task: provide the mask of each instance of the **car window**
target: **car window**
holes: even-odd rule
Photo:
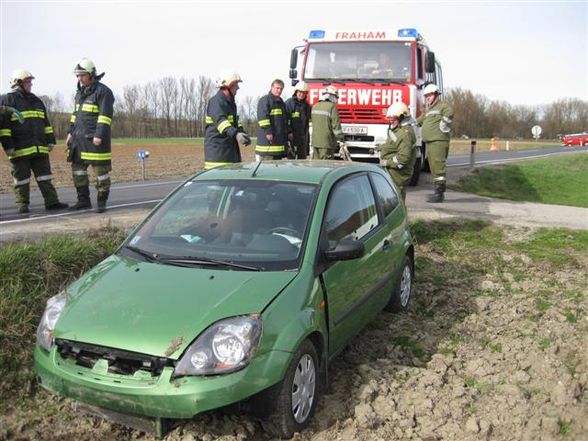
[[[371,175],[374,184],[376,196],[378,199],[379,203],[382,207],[385,217],[389,215],[399,204],[399,199],[391,184],[382,176],[373,172]]]
[[[346,179],[335,186],[330,194],[324,224],[326,231],[330,249],[334,248],[341,239],[361,239],[378,225],[378,219],[375,201],[367,175],[362,175]]]
[[[236,180],[232,181],[190,181],[164,202],[127,242],[132,247],[164,259],[176,258],[189,259],[213,259],[253,265],[267,269],[288,269],[296,267],[300,260],[308,222],[315,197],[316,185],[267,181]]]

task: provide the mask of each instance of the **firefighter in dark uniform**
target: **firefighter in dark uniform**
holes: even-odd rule
[[[306,100],[309,89],[305,82],[298,82],[295,87],[293,96],[285,102],[293,137],[292,145],[293,147],[289,155],[292,159],[305,159],[309,153],[309,127],[311,112],[311,107]]]
[[[403,103],[399,102],[391,105],[388,109],[386,115],[390,123],[388,130],[387,141],[381,146],[380,161],[380,165],[386,168],[392,179],[401,192],[402,198],[404,202],[406,198],[406,188],[412,176],[416,159],[416,151],[415,149],[416,137],[414,130],[411,124],[415,122],[409,115],[409,108]]]
[[[328,85],[322,93],[321,99],[312,108],[311,116],[312,126],[312,140],[313,152],[312,159],[334,159],[336,154],[339,150],[338,143],[344,143],[344,137],[336,104],[338,97],[338,91],[334,86]]]
[[[430,196],[427,201],[437,203],[443,202],[446,189],[446,163],[449,149],[451,126],[454,113],[450,106],[439,99],[440,93],[438,87],[434,84],[428,84],[423,91],[425,98],[425,111],[421,114],[417,120],[418,125],[422,126],[422,136],[423,140],[426,144],[426,154],[433,178],[434,188],[434,194]]]
[[[12,91],[7,94],[0,96],[0,105],[2,109],[0,120],[0,139],[3,147],[12,165],[12,174],[14,181],[14,189],[19,213],[28,213],[30,200],[30,178],[32,170],[44,200],[46,210],[56,210],[67,208],[67,205],[60,202],[56,191],[51,181],[52,177],[49,157],[49,153],[55,146],[55,138],[44,103],[31,92],[34,76],[26,70],[19,69],[12,74],[10,82]]]
[[[104,74],[97,75],[96,67],[91,60],[84,58],[75,66],[74,73],[78,80],[77,93],[75,99],[75,108],[70,120],[70,125],[66,142],[68,149],[68,162],[72,163],[73,182],[77,192],[78,202],[71,208],[75,210],[91,208],[88,172],[88,165],[92,166],[96,178],[97,200],[97,213],[105,212],[111,184],[110,176],[112,155],[111,150],[111,127],[113,115],[114,96],[111,90],[100,81]]]
[[[235,100],[235,96],[239,88],[239,83],[243,81],[237,72],[227,71],[221,74],[217,82],[219,90],[209,101],[207,107],[204,147],[205,161],[204,167],[206,169],[242,161],[239,147],[250,145],[250,137],[243,129],[239,122]]]
[[[284,102],[281,97],[284,86],[284,81],[277,79],[272,82],[270,92],[259,100],[257,108],[258,127],[257,132],[257,144],[255,150],[257,160],[263,159],[280,159],[286,156],[288,141],[292,139],[288,122],[288,118]]]

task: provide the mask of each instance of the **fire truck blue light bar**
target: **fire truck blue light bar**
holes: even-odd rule
[[[313,39],[324,38],[325,34],[325,31],[321,30],[311,30],[310,33],[309,38]]]
[[[405,29],[400,29],[398,32],[398,37],[402,37],[417,38],[418,34],[417,30],[414,28],[403,28]]]

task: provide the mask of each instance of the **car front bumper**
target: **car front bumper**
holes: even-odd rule
[[[272,351],[257,355],[246,368],[229,374],[210,376],[189,376],[172,379],[173,368],[167,366],[158,377],[153,377],[145,372],[139,372],[134,375],[124,375],[96,372],[92,369],[76,365],[74,361],[61,358],[54,346],[49,354],[36,345],[34,353],[36,371],[40,377],[42,386],[51,391],[92,405],[128,414],[159,418],[190,418],[199,413],[231,404],[240,401],[273,385],[280,381],[292,354],[280,351]]]

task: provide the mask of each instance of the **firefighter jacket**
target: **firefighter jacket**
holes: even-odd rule
[[[111,126],[113,114],[114,97],[112,91],[97,79],[88,87],[79,87],[75,99],[75,108],[70,120],[70,126],[68,132],[72,137],[68,146],[68,161],[78,163],[110,166],[112,157],[111,148]],[[100,138],[103,142],[98,146],[94,145],[93,140],[94,136]]]
[[[255,149],[255,153],[261,156],[269,156],[281,158],[286,156],[289,129],[288,122],[288,118],[284,102],[281,97],[273,95],[270,93],[261,98],[258,103],[257,110],[258,123],[257,136],[257,144]],[[270,134],[274,137],[271,142],[265,136]]]
[[[449,141],[451,128],[450,127],[454,114],[453,109],[447,104],[438,100],[433,105],[425,109],[425,110],[417,119],[418,125],[422,127],[422,137],[424,142],[437,141]]]
[[[237,114],[237,108],[234,99],[227,97],[220,89],[209,101],[207,106],[205,136],[204,144],[205,160],[205,168],[210,168],[231,163],[241,162],[241,156],[236,136],[238,132],[243,132],[243,128],[240,126]]]
[[[409,123],[400,125],[393,129],[389,128],[386,142],[381,147],[380,157],[384,162],[385,167],[389,170],[395,170],[398,175],[408,178],[412,176],[414,165],[416,161],[416,149],[414,148],[416,141],[415,131],[411,125]]]
[[[312,144],[313,148],[320,148],[332,150],[338,150],[337,141],[344,141],[344,135],[341,126],[338,110],[336,105],[329,101],[318,101],[312,108],[311,116],[312,126]]]
[[[309,143],[309,127],[311,112],[311,107],[306,100],[300,101],[294,96],[286,100],[285,104],[293,136],[293,142],[296,147],[308,147]]]
[[[26,92],[20,87],[10,93],[0,96],[0,105],[12,107],[20,111],[24,117],[24,123],[20,124],[16,115],[4,113],[0,118],[0,140],[5,150],[15,150],[8,157],[12,161],[33,156],[45,156],[49,154],[49,149],[48,145],[56,143],[53,129],[48,119],[45,105],[36,95]]]

